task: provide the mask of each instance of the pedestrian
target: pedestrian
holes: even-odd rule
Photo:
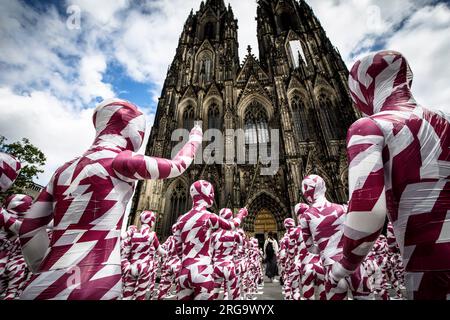
[[[277,260],[276,253],[279,249],[278,242],[277,242],[273,233],[269,231],[268,237],[264,245],[264,251],[266,267],[266,276],[269,278],[270,282],[280,282],[274,277],[279,276]]]

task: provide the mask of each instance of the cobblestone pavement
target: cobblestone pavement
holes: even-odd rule
[[[275,300],[284,300],[284,296],[283,296],[281,284],[278,282],[270,282],[269,279],[265,278],[264,285],[259,287],[258,292],[255,296],[256,300],[268,300],[266,301]],[[389,290],[390,295],[392,300],[398,300],[393,297],[395,297],[395,293],[393,290]],[[223,299],[223,292],[221,290],[219,300]],[[175,300],[175,296],[171,296],[168,300]],[[404,296],[407,292],[403,292]]]
[[[272,283],[266,278],[263,286],[260,286],[258,290],[258,294],[255,295],[256,300],[283,300],[284,298],[282,294],[282,288],[279,282],[272,282]],[[175,296],[170,296],[167,300],[175,300]],[[223,299],[223,290],[222,292],[221,290],[219,299]]]

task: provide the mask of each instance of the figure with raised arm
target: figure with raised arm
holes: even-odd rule
[[[49,183],[40,194],[26,216],[20,229],[20,238],[25,259],[33,274],[31,282],[23,292],[21,299],[107,300],[120,298],[122,291],[121,271],[120,232],[126,207],[133,194],[135,184],[138,180],[174,178],[184,173],[191,163],[202,140],[202,130],[198,125],[192,130],[188,141],[172,160],[149,157],[136,153],[142,145],[146,126],[145,116],[139,109],[129,102],[113,99],[101,103],[94,111],[93,121],[96,131],[96,136],[93,144],[84,154],[68,162],[56,170]],[[50,242],[46,230],[46,225],[54,218],[53,234]]]
[[[213,265],[212,261],[213,253],[213,245],[211,242],[211,235],[213,231],[218,229],[233,230],[237,228],[248,213],[246,209],[241,209],[235,218],[227,220],[207,210],[213,206],[214,200],[214,189],[211,183],[201,180],[192,184],[190,190],[193,206],[191,210],[179,218],[175,226],[174,236],[176,243],[178,255],[181,260],[181,267],[177,297],[180,300],[212,300],[214,297],[214,292],[215,284],[213,276]]]

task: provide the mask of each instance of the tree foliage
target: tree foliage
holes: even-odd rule
[[[45,164],[47,160],[46,157],[42,151],[31,143],[29,139],[24,138],[20,141],[11,143],[7,143],[7,139],[3,136],[0,135],[0,151],[14,156],[21,162],[22,168],[19,176],[12,187],[5,193],[0,193],[0,201],[2,201],[8,196],[12,194],[18,194],[22,193],[33,184],[33,179],[37,177],[39,173],[45,172],[42,168]]]

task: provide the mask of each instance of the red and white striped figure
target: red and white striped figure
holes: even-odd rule
[[[254,259],[253,258],[255,269],[255,279],[256,293],[258,293],[258,288],[259,284],[263,283],[263,272],[261,267],[264,254],[259,246],[259,242],[257,238],[252,238],[253,249]]]
[[[368,253],[381,232],[388,211],[389,220],[393,222],[396,237],[402,253],[406,271],[407,290],[410,299],[443,299],[450,298],[450,183],[449,179],[450,173],[450,117],[442,112],[432,112],[418,105],[414,99],[411,90],[413,75],[407,60],[399,52],[384,51],[367,56],[356,63],[350,72],[349,83],[352,96],[357,106],[367,117],[356,122],[349,130],[347,146],[350,165],[349,170],[350,207],[345,229],[343,258],[333,269],[331,280],[336,281],[354,271]]]
[[[7,233],[0,229],[0,299],[7,287],[7,279],[5,276],[6,264],[7,264],[12,245],[8,238]]]
[[[163,246],[167,253],[167,258],[163,261],[161,271],[161,276],[159,286],[158,301],[166,298],[173,284],[178,282],[178,278],[181,268],[181,261],[177,254],[175,238],[172,234],[165,242]],[[174,225],[172,228],[172,233],[174,233]]]
[[[251,260],[250,262],[252,250],[251,249],[252,245],[251,244],[251,238],[247,238],[244,242],[244,246],[243,251],[245,252],[244,255],[242,262],[242,274],[241,279],[242,283],[241,298],[243,300],[251,299],[252,298],[251,293],[252,288],[250,268],[251,266]]]
[[[324,180],[320,177],[316,175],[312,175],[305,178],[302,183],[302,191],[305,198],[310,205],[309,209],[304,213],[301,223],[303,238],[306,246],[309,251],[313,253],[317,250],[325,271],[329,270],[335,262],[340,260],[342,256],[342,245],[343,229],[345,220],[346,206],[332,203],[326,199],[326,186]],[[354,299],[365,299],[370,295],[371,291],[368,286],[369,281],[364,269],[360,269],[343,282],[339,286],[327,288],[327,299],[334,300],[339,300],[347,298],[348,289],[351,289]]]
[[[31,275],[21,252],[21,248],[19,239],[17,238],[13,241],[10,254],[7,261],[5,273],[7,281],[7,288],[5,292],[4,300],[14,300],[19,299],[20,295],[24,289]]]
[[[175,230],[174,235],[176,243],[178,255],[181,259],[182,266],[179,278],[179,285],[177,296],[178,300],[210,300],[214,298],[214,291],[215,283],[213,277],[213,266],[212,262],[213,252],[213,246],[211,242],[211,232],[218,229],[233,230],[239,226],[242,220],[248,213],[246,209],[241,209],[236,217],[230,221],[222,218],[208,211],[214,202],[214,189],[211,183],[204,181],[196,181],[190,188],[190,194],[192,198],[193,206],[191,210],[179,218],[175,226]]]
[[[238,283],[236,272],[236,267],[234,261],[234,253],[241,238],[235,230],[226,230],[220,229],[213,232],[212,237],[212,241],[214,248],[213,260],[214,270],[214,278],[216,285],[216,291],[223,287],[225,288],[224,299],[238,300],[239,296]],[[224,219],[230,221],[233,219],[233,213],[231,209],[225,208],[219,211],[219,216]],[[217,291],[215,296],[218,297],[219,293]]]
[[[4,153],[0,152],[0,192],[4,192],[8,190],[13,184],[19,175],[21,168],[21,164],[14,156]]]
[[[296,225],[294,220],[290,218],[284,220],[284,226],[286,230],[286,234],[282,241],[284,240],[284,244],[286,252],[285,255],[286,255],[284,259],[279,262],[283,262],[283,267],[285,275],[285,300],[293,300],[293,294],[292,283],[294,279],[295,273],[295,263],[297,251],[297,244],[295,241],[293,233],[295,233]]]
[[[257,299],[254,295],[258,293],[258,284],[260,280],[261,272],[260,268],[261,266],[260,253],[258,240],[255,238],[251,238],[247,243],[247,248],[246,271],[243,279],[244,283],[245,299],[250,300]]]
[[[388,271],[389,265],[388,252],[388,248],[387,241],[385,236],[381,235],[377,241],[369,254],[366,258],[363,263],[366,268],[371,284],[372,289],[377,296],[383,300],[389,300],[388,283]]]
[[[326,300],[325,283],[325,272],[319,255],[314,253],[309,252],[305,244],[302,232],[301,224],[301,220],[306,211],[309,210],[309,206],[301,203],[295,206],[295,212],[299,226],[292,232],[291,241],[296,249],[295,255],[296,257],[294,278],[293,285],[293,296],[294,300],[300,300],[301,296],[305,300],[314,300],[318,298],[321,300]]]
[[[4,205],[5,209],[16,219],[15,228],[9,228],[9,241],[11,241],[12,246],[9,253],[5,271],[7,283],[7,287],[4,300],[13,300],[18,298],[26,285],[30,274],[27,266],[22,254],[21,249],[20,242],[18,238],[18,234],[21,222],[22,222],[26,212],[28,211],[32,204],[33,200],[29,195],[11,195],[5,200]]]
[[[151,231],[156,220],[156,215],[150,211],[145,211],[140,214],[141,226],[142,224],[140,231],[132,234],[130,247],[130,272],[125,281],[124,300],[145,300],[148,292],[150,292],[150,297],[152,296],[154,288],[154,282],[152,286],[153,274],[156,274],[155,265],[155,252],[157,252],[161,255],[165,255],[166,253],[161,247],[155,232]]]
[[[0,297],[6,289],[7,285],[7,280],[5,277],[5,272],[9,254],[12,247],[12,243],[9,239],[9,235],[5,229],[5,223],[9,229],[14,220],[10,221],[11,217],[3,208],[0,208]],[[5,192],[12,186],[20,173],[21,168],[21,164],[16,158],[8,154],[0,152],[0,192]]]
[[[11,213],[15,215],[19,220],[23,220],[27,211],[29,210],[33,202],[33,198],[27,195],[19,194],[9,196],[4,202],[3,205],[6,210]],[[18,233],[16,233],[16,236],[18,236]]]
[[[155,288],[157,272],[159,265],[158,260],[159,260],[156,256],[156,252],[161,257],[165,257],[167,253],[160,244],[155,232],[151,231],[150,233],[152,239],[154,236],[153,246],[150,247],[150,266],[151,264],[150,271],[151,269],[150,283],[148,289],[150,299],[155,299]],[[147,224],[150,228],[152,231],[156,222],[156,216],[154,212],[148,211],[144,211],[141,215],[141,224]]]
[[[21,164],[14,156],[4,153],[0,152],[0,192],[4,192],[8,190],[13,184],[19,175],[21,170]],[[18,233],[18,228],[20,228],[20,223],[16,222],[16,216],[11,214],[4,210],[5,209],[0,208],[0,230],[4,230],[6,232],[12,232],[12,234],[17,235]],[[4,256],[4,254],[0,252],[0,256]],[[0,272],[1,275],[1,269]]]
[[[243,299],[244,289],[243,282],[244,276],[246,272],[246,255],[247,257],[246,251],[248,239],[247,236],[242,228],[239,228],[235,230],[239,236],[239,241],[234,256],[236,271],[237,278],[238,282],[236,295]]]
[[[18,195],[12,195],[7,198],[4,203],[4,208],[0,213],[0,227],[3,231],[8,233],[9,240],[14,240],[18,238],[21,225],[24,218],[24,214],[29,210],[33,202],[33,198],[27,195],[16,194]]]
[[[122,296],[128,296],[126,297],[132,296],[132,292],[133,288],[125,286],[125,280],[128,279],[131,265],[130,261],[131,259],[131,239],[134,233],[138,231],[137,226],[131,225],[126,229],[128,230],[121,235],[121,262],[122,274],[123,292]]]
[[[393,226],[391,222],[389,222],[387,228],[387,234],[388,256],[388,269],[387,267],[389,281],[391,282],[392,286],[396,293],[396,299],[404,299],[402,291],[405,288],[404,283],[404,277],[405,269],[404,271],[403,261],[400,250],[395,237]]]
[[[277,260],[279,264],[281,270],[280,275],[280,279],[282,279],[283,285],[283,293],[285,297],[286,300],[289,300],[289,296],[290,292],[286,285],[288,280],[289,279],[287,279],[289,275],[287,271],[288,266],[287,263],[287,250],[289,241],[289,237],[287,232],[286,232],[280,241],[280,244],[279,249],[277,253]]]
[[[47,187],[42,191],[24,221],[20,231],[20,237],[25,258],[32,271],[39,273],[34,275],[31,282],[22,295],[22,299],[68,299],[83,300],[118,299],[122,294],[120,243],[120,232],[126,207],[132,195],[136,180],[173,178],[180,175],[189,167],[202,140],[202,131],[197,125],[191,132],[189,141],[172,160],[161,159],[135,154],[142,145],[146,124],[144,115],[131,103],[120,100],[110,100],[102,103],[95,110],[93,119],[96,131],[96,137],[92,146],[81,156],[65,164],[56,171]],[[54,232],[50,243],[46,231],[46,225],[54,217]]]

